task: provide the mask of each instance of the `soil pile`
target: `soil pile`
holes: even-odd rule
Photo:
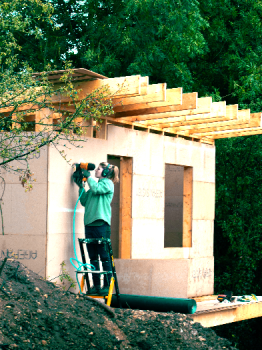
[[[0,349],[42,349],[61,350],[68,349],[73,350],[90,349],[94,350],[119,349],[149,350],[189,349],[193,350],[198,349],[214,350],[223,349],[234,349],[228,340],[218,337],[213,330],[204,328],[198,323],[194,323],[190,317],[182,314],[170,313],[159,313],[151,311],[112,309],[94,299],[84,296],[77,295],[61,290],[52,283],[45,280],[16,261],[8,259],[5,264],[0,259],[0,300]]]

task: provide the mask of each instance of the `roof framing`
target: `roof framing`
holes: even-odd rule
[[[108,91],[108,96],[112,99],[114,114],[102,117],[107,124],[113,124],[146,131],[158,133],[164,135],[179,136],[207,143],[214,143],[214,140],[222,138],[262,134],[261,113],[250,113],[250,110],[239,110],[237,105],[226,105],[226,101],[216,102],[212,102],[212,97],[203,97],[199,98],[197,92],[187,93],[183,93],[182,87],[168,89],[165,83],[149,85],[149,77],[142,77],[139,75],[115,78],[107,78],[98,74],[82,68],[78,69],[74,69],[72,75],[75,88],[79,90],[79,99],[82,99],[99,88],[106,86]],[[52,99],[52,104],[57,104],[70,113],[74,112],[72,105],[68,105],[69,100],[66,96],[55,95]],[[54,71],[48,73],[49,80],[53,82],[57,86],[61,84],[60,79],[64,71]],[[20,109],[25,110],[30,108],[31,112],[34,107],[30,106],[21,106]],[[8,112],[10,108],[0,110],[1,113]],[[41,73],[35,73],[34,75],[37,79]],[[35,117],[37,120],[37,112]]]

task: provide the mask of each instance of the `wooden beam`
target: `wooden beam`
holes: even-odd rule
[[[89,138],[93,138],[94,126],[94,122],[93,118],[87,119],[89,120],[82,119],[80,126],[83,132],[83,135]]]
[[[139,116],[127,117],[123,118],[119,118],[119,120],[125,120],[133,122],[140,122],[145,125],[148,124],[152,125],[152,121],[153,121],[157,120],[156,124],[162,120],[162,119],[166,121],[170,118],[177,118],[184,119],[186,115],[187,116],[197,116],[200,114],[211,113],[212,99],[211,97],[202,97],[204,98],[199,98],[197,101],[197,105],[198,105],[196,109],[188,110],[181,110],[168,112],[164,112],[151,114],[147,114]],[[199,116],[198,119],[200,118]]]
[[[214,118],[212,118],[212,114],[200,114],[193,116],[189,116],[181,117],[181,121],[174,122],[169,119],[169,123],[158,125],[157,126],[163,128],[165,132],[174,132],[174,133],[178,132],[178,127],[186,126],[191,125],[195,125],[208,123],[212,123],[215,121],[220,121],[237,120],[238,114],[238,105],[229,105],[231,106],[226,106],[226,115],[222,117],[220,117],[218,113],[218,115],[214,115]],[[213,109],[213,104],[216,104],[214,103],[213,102],[212,107]],[[194,117],[195,119],[191,118]]]
[[[227,117],[225,118],[215,117],[211,119],[206,119],[201,121],[201,124],[198,120],[196,124],[189,123],[188,125],[183,125],[173,129],[174,131],[181,132],[185,132],[185,135],[191,135],[199,132],[211,130],[210,128],[216,128],[229,126],[234,127],[243,124],[244,120],[239,120],[241,119],[241,115],[242,111],[239,115],[237,110],[235,114],[236,119],[238,116],[238,119],[234,120],[235,119],[230,119]],[[249,122],[249,112],[248,114],[244,113],[244,117],[248,119],[245,121]]]
[[[213,121],[215,122],[211,122],[195,125],[190,125],[188,126],[175,128],[174,131],[181,133],[183,133],[183,135],[192,136],[194,133],[195,135],[202,134],[199,136],[203,136],[203,134],[207,132],[208,133],[212,131],[217,131],[248,127],[250,122],[250,110],[242,110],[238,112],[238,119],[236,120],[219,121],[219,122]]]
[[[243,114],[243,118],[236,121],[231,120],[229,121],[211,123],[207,124],[203,124],[200,128],[196,128],[189,130],[187,134],[191,135],[201,133],[201,134],[206,132],[208,133],[211,131],[224,131],[238,129],[243,129],[253,127],[259,127],[261,124],[261,118],[256,115],[261,113],[250,114],[248,109],[246,115],[242,113],[244,112],[243,111],[239,111],[239,117]]]
[[[248,136],[257,135],[262,134],[262,129],[261,127],[259,128],[248,128],[244,129],[230,130],[226,132],[222,133],[213,134],[211,135],[213,139],[218,139],[235,137]]]
[[[119,118],[127,116],[146,114],[150,114],[151,112],[146,110],[151,109],[155,110],[155,108],[171,107],[167,110],[169,111],[172,110],[172,106],[181,106],[182,102],[182,88],[175,88],[173,89],[166,89],[166,92],[165,101],[155,102],[149,101],[148,103],[147,101],[142,99],[141,103],[137,104],[132,104],[121,106],[116,106],[114,109],[116,118]],[[145,113],[143,113],[143,110],[145,110]]]
[[[214,134],[218,132],[226,132],[227,130],[232,131],[236,130],[241,129],[249,128],[250,124],[250,110],[242,110],[238,112],[238,120],[234,122],[233,121],[229,122],[225,122],[225,124],[221,126],[212,126],[212,123],[207,125],[209,126],[208,127],[204,127],[201,129],[197,130],[194,134],[196,136],[201,137],[207,135]]]
[[[147,76],[140,76],[140,95],[146,95],[148,94],[149,82],[149,77]],[[126,96],[125,94],[124,97]]]
[[[194,109],[197,107],[197,93],[185,93],[187,94],[182,94],[182,104],[177,104],[173,103],[172,105],[159,102],[157,103],[145,103],[141,104],[138,106],[129,106],[128,109],[121,114],[121,112],[115,114],[115,117],[119,118],[123,117],[134,116],[159,113],[164,113],[181,110]],[[182,88],[181,91],[182,93]]]
[[[117,98],[113,98],[113,104],[115,113],[117,110],[122,111],[120,110],[124,110],[125,107],[132,107],[129,105],[137,105],[142,103],[146,103],[155,102],[165,101],[166,97],[166,85],[165,83],[163,84],[159,84],[149,85],[148,88],[147,94],[142,95],[138,96],[130,97]]]
[[[132,182],[133,162],[131,157],[120,157],[120,194],[119,227],[119,259],[132,259]]]
[[[214,305],[212,309],[203,310],[204,304],[209,305],[215,304],[215,302],[210,301],[208,302],[203,302],[197,303],[197,309],[196,313],[190,316],[195,322],[199,322],[204,327],[212,327],[224,324],[226,324],[254,318],[261,317],[262,315],[262,302],[255,302],[236,304],[232,303],[223,305]]]
[[[39,109],[39,106],[37,105],[29,104],[25,104],[20,106],[16,109],[16,112],[19,112],[29,110],[34,110]],[[14,108],[14,106],[10,106],[8,107],[0,108],[0,113],[8,113],[13,112]]]
[[[53,129],[53,125],[52,127],[53,121],[53,111],[47,108],[45,108],[35,112],[35,130],[36,132],[47,131],[52,131]]]
[[[178,127],[179,129],[184,126],[186,131],[188,125],[193,125],[201,123],[206,123],[207,120],[212,122],[216,120],[220,121],[224,119],[226,114],[226,102],[218,102],[216,103],[212,103],[210,113],[183,115],[182,116],[166,118],[149,120],[139,122],[142,124],[163,128]],[[201,104],[203,100],[199,99]]]
[[[102,120],[101,123],[97,123],[96,136],[96,138],[102,139],[106,140],[107,138],[107,120],[105,119],[106,120]]]
[[[90,94],[96,90],[103,87],[108,87],[108,97],[112,98],[115,97],[132,96],[136,96],[141,94],[141,89],[144,89],[146,84],[146,78],[141,78],[140,74],[135,76],[129,76],[125,77],[104,79],[100,79],[89,81],[82,81],[73,83],[74,87],[78,92],[77,100],[81,100],[85,98]],[[60,103],[67,102],[71,101],[71,98],[60,94],[52,96],[52,103]],[[63,85],[58,83],[57,89]],[[145,90],[142,91],[145,93]]]
[[[16,122],[17,118],[17,115],[14,113],[13,112],[11,117],[13,121],[12,124],[12,129],[16,129],[21,128],[21,124]]]

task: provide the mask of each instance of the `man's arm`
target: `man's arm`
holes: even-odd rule
[[[111,180],[106,181],[102,181],[96,182],[93,178],[89,177],[88,180],[88,184],[92,193],[101,195],[102,194],[113,193],[114,191],[114,186]]]

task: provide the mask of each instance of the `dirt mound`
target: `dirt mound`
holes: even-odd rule
[[[53,350],[110,349],[151,349],[165,350],[178,349],[205,349],[209,350],[228,349],[234,349],[228,340],[218,337],[213,330],[203,328],[200,324],[194,323],[190,317],[182,314],[135,310],[112,309],[89,297],[77,295],[63,291],[50,282],[45,280],[16,261],[8,259],[3,268],[3,261],[0,260],[0,283],[0,349],[49,349]]]

